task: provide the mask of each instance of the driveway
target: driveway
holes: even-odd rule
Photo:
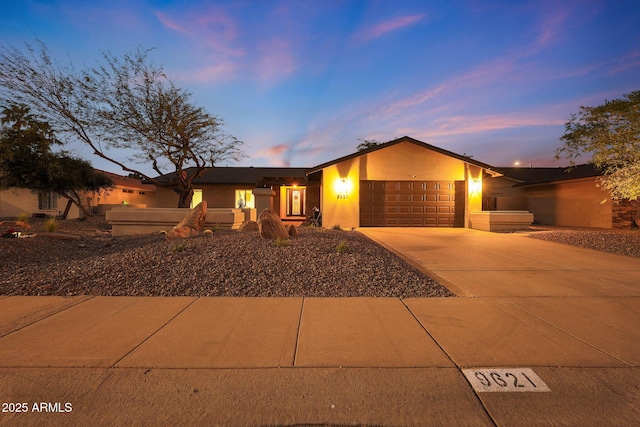
[[[640,297],[640,259],[528,238],[526,233],[493,233],[463,228],[362,228],[361,232],[397,253],[413,265],[430,275],[459,296],[474,297]]]

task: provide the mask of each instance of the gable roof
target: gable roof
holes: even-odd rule
[[[213,167],[208,169],[199,177],[193,180],[194,184],[225,184],[248,185],[266,185],[270,183],[287,183],[302,182],[306,180],[306,173],[309,168],[289,168],[267,167]],[[161,181],[167,181],[175,176],[175,172],[155,178]],[[185,171],[195,171],[195,168],[189,168]]]
[[[130,189],[140,190],[147,191],[155,191],[156,189],[153,184],[143,183],[140,179],[134,178],[128,176],[124,176],[109,172],[101,170],[95,170],[98,172],[110,178],[113,182],[116,187],[122,187]]]
[[[404,142],[411,143],[418,146],[462,161],[469,164],[477,166],[485,170],[492,175],[500,176],[500,172],[496,172],[496,168],[490,165],[474,160],[470,157],[461,155],[423,142],[407,136],[403,136],[403,137],[365,149],[343,157],[321,164],[310,169],[308,174],[313,174],[329,166],[348,160],[382,149]]]
[[[514,180],[519,181],[518,186],[545,184],[561,181],[580,179],[601,176],[603,173],[602,169],[596,167],[592,164],[583,164],[570,167],[540,168],[512,167],[501,167],[495,168],[506,177]]]

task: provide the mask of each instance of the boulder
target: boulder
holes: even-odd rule
[[[169,239],[174,239],[194,237],[197,236],[204,227],[207,205],[206,201],[202,201],[191,210],[184,219],[177,224],[166,236]]]
[[[4,221],[0,222],[0,227],[3,228],[17,228],[25,230],[28,230],[32,228],[28,223],[21,221],[16,221]]]
[[[257,221],[258,229],[260,236],[267,239],[278,239],[285,240],[289,238],[289,234],[278,215],[272,209],[265,209],[260,215]]]
[[[206,201],[202,201],[192,209],[186,217],[180,222],[175,226],[176,229],[182,227],[187,227],[194,230],[199,233],[204,228],[207,206]]]
[[[238,231],[243,232],[257,232],[260,230],[256,221],[244,221],[240,226],[238,230]]]
[[[176,227],[170,231],[166,234],[167,239],[183,239],[198,236],[199,232],[192,228],[185,226]]]
[[[288,232],[289,236],[293,237],[298,235],[298,231],[295,225],[291,224],[289,227]]]

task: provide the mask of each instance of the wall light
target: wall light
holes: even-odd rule
[[[481,191],[482,187],[481,183],[479,179],[472,179],[469,184],[469,192],[472,194],[479,194]]]
[[[347,178],[342,177],[344,178],[340,178],[339,182],[337,184],[337,199],[347,199],[350,188],[349,187],[349,183],[347,179]]]

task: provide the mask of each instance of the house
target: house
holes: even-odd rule
[[[299,220],[311,216],[313,207],[321,207],[324,226],[339,225],[344,228],[375,226],[424,226],[469,227],[471,211],[482,209],[482,183],[485,176],[499,175],[491,166],[408,137],[404,137],[310,168],[288,168],[216,167],[208,170],[200,177],[194,180],[195,191],[193,204],[205,199],[210,208],[237,207],[242,203],[259,211],[267,207],[276,210],[283,220]],[[157,188],[157,207],[175,207],[179,198],[171,189]]]
[[[640,217],[640,201],[612,200],[611,195],[599,185],[597,180],[604,172],[589,163],[568,168],[547,168],[503,167],[495,168],[502,175],[486,181],[484,197],[483,210],[526,210],[534,214],[535,222],[539,224],[582,227],[605,228],[631,228],[636,218]]]
[[[202,201],[206,201],[209,208],[251,208],[259,211],[268,208],[276,211],[284,221],[300,221],[311,215],[314,206],[319,206],[319,182],[309,181],[307,177],[307,168],[240,167],[215,167],[206,170],[203,175],[193,180],[194,193],[191,205],[194,206]],[[156,206],[161,207],[174,207],[178,205],[179,196],[171,188],[157,187]],[[175,174],[169,174],[164,177],[155,178],[161,181],[174,178]],[[187,169],[187,173],[193,173],[193,169]]]
[[[321,207],[324,227],[339,225],[343,228],[384,226],[395,227],[472,227],[473,212],[499,212],[512,211],[533,213],[533,221],[540,224],[608,228],[629,228],[640,214],[639,203],[627,201],[613,201],[608,193],[597,185],[597,179],[603,173],[589,164],[570,168],[524,168],[495,167],[406,136],[309,168],[214,167],[195,180],[194,205],[205,199],[211,208],[236,208],[240,206],[262,210],[267,207],[278,212],[283,220],[300,220],[312,215],[312,207]],[[177,207],[178,195],[170,189],[158,187],[156,206]]]
[[[74,205],[68,206],[69,199],[50,192],[33,192],[27,189],[15,188],[10,188],[0,191],[0,217],[15,217],[24,213],[31,215],[52,216],[62,215],[66,212],[66,218],[73,219],[80,217],[80,213],[78,207]],[[139,179],[123,176],[104,171],[98,171],[108,176],[114,183],[114,187],[97,193],[89,192],[85,193],[83,199],[86,203],[85,207],[91,212],[97,214],[103,214],[113,206],[123,206],[154,207],[156,198],[155,191],[155,186],[141,183]]]
[[[89,193],[86,195],[87,205],[93,214],[104,215],[106,211],[116,206],[141,207],[146,207],[151,208],[156,206],[156,188],[154,184],[144,183],[139,179],[127,176],[120,175],[100,170],[97,170],[111,179],[114,184],[113,188],[96,193]]]

